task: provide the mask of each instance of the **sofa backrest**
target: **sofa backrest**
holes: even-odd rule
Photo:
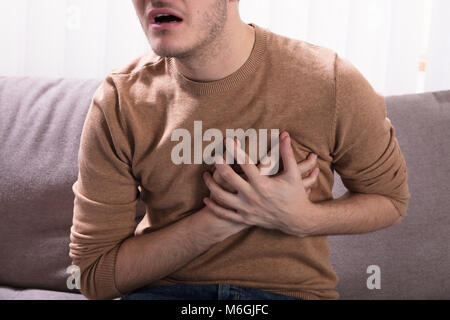
[[[66,282],[66,268],[72,263],[68,254],[69,237],[73,211],[73,194],[71,188],[77,177],[77,158],[81,133],[87,112],[94,93],[100,84],[100,80],[54,79],[34,78],[12,78],[0,77],[0,220],[0,286],[7,286],[67,291]],[[450,177],[449,161],[450,157],[450,91],[414,95],[387,97],[388,115],[396,129],[396,133],[407,162],[411,197],[407,219],[400,225],[366,235],[329,237],[332,249],[331,258],[341,281],[338,287],[342,298],[450,298],[450,284],[446,280],[450,275],[450,244],[449,188],[447,182]],[[367,268],[370,264],[381,267],[381,290],[370,290],[366,288]],[[344,193],[345,189],[336,173],[335,197]],[[141,202],[136,215],[141,216],[145,211]]]
[[[61,290],[65,290],[66,269],[71,263],[68,253],[69,233],[72,218],[73,202],[70,186],[77,177],[77,151],[84,119],[95,89],[101,82],[89,80],[85,81],[56,79],[16,78],[0,78],[0,134],[1,140],[0,179],[0,285]]]
[[[0,155],[0,282],[0,286],[7,286],[67,291],[66,280],[68,276],[66,269],[71,263],[68,251],[70,228],[72,221],[74,199],[71,187],[77,178],[78,167],[77,162],[80,136],[86,115],[95,90],[101,84],[100,80],[53,79],[37,78],[12,78],[0,77]]]
[[[331,247],[331,260],[340,279],[338,287],[342,299],[450,299],[450,293],[450,153],[450,91],[386,97],[387,114],[395,129],[397,138],[407,164],[409,190],[411,195],[407,216],[401,224],[369,234],[328,237]],[[367,289],[367,279],[375,274],[371,266],[379,267],[381,289]],[[339,176],[335,172],[334,199],[346,192]]]

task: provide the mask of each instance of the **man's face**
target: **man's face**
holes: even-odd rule
[[[220,35],[223,30],[227,20],[228,0],[133,0],[134,5],[142,26],[153,50],[157,54],[164,57],[170,57],[181,58],[194,54],[197,50],[205,48]]]

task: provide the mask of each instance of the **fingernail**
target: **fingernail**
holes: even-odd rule
[[[285,131],[284,133],[283,131],[281,138],[283,141],[289,137],[289,133]]]

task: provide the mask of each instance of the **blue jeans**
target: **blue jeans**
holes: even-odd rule
[[[156,287],[140,289],[121,298],[121,300],[300,300],[289,296],[278,294],[268,292],[252,288],[245,287],[226,284],[211,285],[193,284],[176,284],[178,285],[156,286]]]

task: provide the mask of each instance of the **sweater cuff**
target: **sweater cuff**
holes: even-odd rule
[[[389,197],[388,199],[390,200],[396,209],[399,215],[399,217],[403,218],[406,217],[407,213],[408,203],[408,199],[402,199],[402,201],[395,199]]]
[[[117,254],[120,247],[120,245],[117,245],[102,257],[100,259],[97,264],[95,272],[95,292],[93,297],[89,293],[85,294],[88,298],[105,300],[114,299],[125,295],[116,288],[115,275],[115,270]]]

